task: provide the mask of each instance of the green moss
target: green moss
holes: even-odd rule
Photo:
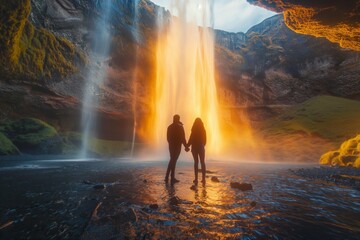
[[[79,66],[86,64],[86,56],[80,51],[70,42],[63,38],[58,38],[48,31],[44,29],[37,29],[27,20],[30,13],[30,0],[5,1],[1,0],[0,5],[1,22],[0,23],[0,72],[6,76],[30,79],[50,78],[56,76],[62,77],[77,72]]]
[[[331,141],[337,143],[339,143],[359,133],[360,131],[360,102],[358,101],[329,96],[318,96],[294,107],[278,117],[266,121],[261,128],[266,135],[280,135],[299,134],[311,136],[317,136]]]
[[[57,131],[53,127],[46,123],[38,119],[30,118],[24,118],[14,121],[8,122],[5,126],[4,131],[6,135],[10,138],[17,147],[21,149],[24,148],[29,148],[34,147],[44,141],[53,137],[57,135]]]
[[[1,65],[5,67],[9,67],[12,65],[17,63],[20,55],[20,50],[19,46],[23,31],[28,17],[30,13],[30,0],[22,0],[12,1],[0,0],[0,14],[1,18],[0,27],[0,49],[2,54],[0,55],[1,61]]]
[[[360,135],[356,135],[358,136],[354,138],[352,138],[342,143],[340,147],[337,151],[332,151],[328,152],[321,156],[320,160],[320,164],[332,165],[343,166],[347,166],[360,167]]]
[[[20,42],[20,55],[18,67],[20,71],[34,78],[39,77],[52,78],[54,75],[59,76],[65,76],[69,74],[74,73],[78,70],[76,63],[84,64],[86,60],[84,54],[78,51],[72,43],[63,38],[58,38],[44,29],[37,29],[33,27],[33,25],[28,22],[25,26],[23,35]]]
[[[20,153],[18,149],[5,135],[0,132],[0,155],[16,155]]]

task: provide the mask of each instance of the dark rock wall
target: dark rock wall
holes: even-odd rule
[[[62,130],[80,130],[81,101],[87,68],[100,65],[81,53],[91,56],[95,22],[102,17],[100,13],[103,1],[95,0],[28,0],[6,2],[2,1],[0,7],[1,15],[10,24],[0,24],[1,75],[0,82],[0,120],[24,116],[35,117],[45,120]],[[356,98],[360,96],[359,71],[359,53],[341,48],[325,39],[297,34],[287,27],[288,23],[279,15],[266,20],[250,29],[247,33],[230,33],[216,30],[216,71],[221,104],[227,106],[251,106],[294,104],[320,94],[327,94],[345,97]],[[139,119],[146,117],[150,110],[149,93],[154,77],[154,62],[157,33],[156,28],[157,15],[160,10],[168,19],[169,13],[146,0],[141,0],[139,10],[135,9],[133,0],[114,0],[110,22],[108,27],[112,35],[112,41],[108,66],[108,77],[103,84],[96,86],[96,93],[100,101],[97,106],[92,106],[100,116],[99,122],[106,123],[101,136],[112,139],[121,136],[125,139],[130,138],[133,121],[133,102],[137,101],[137,112]],[[10,71],[12,64],[18,66],[17,71]],[[138,94],[133,95],[135,87]],[[21,78],[17,73],[23,73]],[[49,57],[41,58],[44,54]]]

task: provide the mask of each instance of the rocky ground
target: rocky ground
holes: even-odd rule
[[[360,190],[360,168],[344,167],[338,167],[320,166],[322,167],[308,168],[302,168],[295,170],[290,170],[295,174],[302,177],[315,180],[325,181],[330,184],[335,184],[337,185],[350,187],[355,189]]]
[[[358,176],[360,171],[341,168],[316,167],[309,165],[297,165],[208,161],[207,181],[205,185],[193,186],[193,171],[191,162],[180,159],[177,169],[177,178],[181,181],[173,186],[165,184],[163,180],[167,162],[163,161],[95,160],[26,160],[0,161],[0,187],[2,194],[0,201],[0,239],[190,239],[194,238],[211,239],[334,239],[340,238],[357,239],[360,233],[359,222],[355,220],[360,212],[360,190],[326,180],[326,175],[346,175]],[[248,183],[252,185],[243,185],[239,183]],[[310,179],[313,175],[318,179]]]

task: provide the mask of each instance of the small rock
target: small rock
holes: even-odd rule
[[[58,200],[53,203],[57,204],[64,204],[64,201],[62,200]]]
[[[100,190],[105,189],[106,186],[103,184],[99,184],[92,187],[95,188],[93,189]]]
[[[170,198],[169,201],[171,205],[178,205],[180,203],[180,199],[176,196],[174,196]]]
[[[211,181],[216,182],[220,182],[218,178],[214,176],[212,178],[211,176]]]
[[[88,185],[92,183],[88,180],[83,180],[82,183],[84,184],[88,184]]]
[[[151,204],[150,203],[149,208],[155,210],[159,208],[158,204]]]
[[[129,208],[125,213],[126,218],[127,216],[128,221],[133,222],[137,222],[138,218],[136,213],[134,209],[133,208]]]
[[[123,212],[121,212],[115,215],[110,217],[110,218],[118,224],[123,224],[129,222],[134,222],[138,221],[138,218],[136,213],[133,208],[129,208],[127,211]],[[106,219],[104,218],[107,222],[108,221],[107,216]]]
[[[254,201],[253,200],[250,204],[251,207],[255,207],[257,203]]]
[[[235,188],[240,190],[243,191],[253,190],[252,184],[245,183],[231,182],[230,184],[231,188]]]

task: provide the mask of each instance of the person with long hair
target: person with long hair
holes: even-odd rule
[[[202,174],[202,183],[205,184],[206,171],[205,160],[205,155],[206,135],[206,131],[203,123],[201,119],[200,118],[196,118],[193,125],[191,130],[191,134],[189,140],[187,144],[187,149],[191,146],[191,150],[194,160],[194,168],[195,178],[193,182],[196,184],[198,183],[198,169],[199,161],[200,159]]]

